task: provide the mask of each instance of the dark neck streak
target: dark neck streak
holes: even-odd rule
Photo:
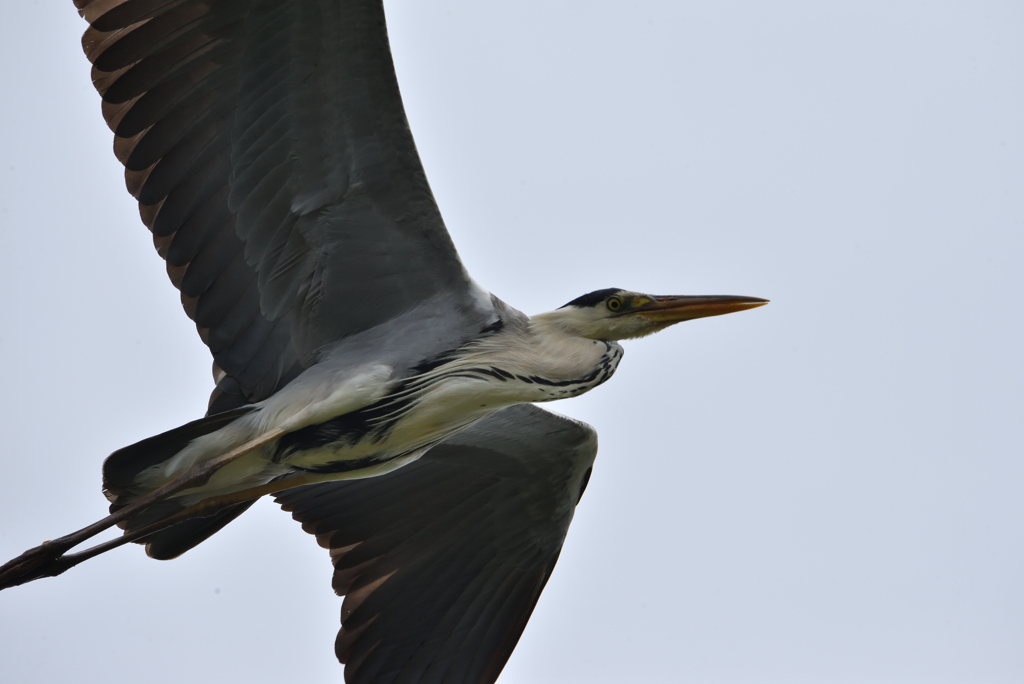
[[[539,385],[555,388],[570,388],[551,392],[551,398],[556,399],[585,392],[607,381],[614,373],[617,367],[617,363],[621,358],[621,347],[613,347],[609,342],[604,341],[605,351],[596,367],[590,373],[583,377],[574,379],[555,381],[535,375],[527,376],[515,376],[518,380],[528,383],[535,383]]]

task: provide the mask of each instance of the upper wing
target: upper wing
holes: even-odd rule
[[[93,80],[103,99],[103,115],[115,134],[115,153],[126,167],[127,184],[190,314],[223,373],[211,403],[214,410],[265,398],[312,363],[326,344],[376,325],[439,295],[449,298],[455,312],[478,301],[451,242],[423,172],[404,112],[390,54],[382,2],[375,0],[75,0],[90,25],[82,44],[93,66]]]
[[[337,594],[346,594],[336,648],[349,684],[405,682],[478,684],[495,681],[515,646],[558,557],[575,508],[585,488],[596,453],[596,433],[589,426],[528,405],[511,407],[437,446],[419,460],[387,475],[363,480],[326,483],[285,491],[276,500],[330,551],[335,567],[333,586]]]

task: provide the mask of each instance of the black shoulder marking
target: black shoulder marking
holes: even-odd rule
[[[500,318],[496,320],[496,321],[485,327],[480,331],[480,335],[485,335],[497,332],[501,330],[504,326],[504,321]]]
[[[593,307],[603,303],[605,299],[612,295],[624,291],[620,288],[606,288],[608,289],[597,290],[581,296],[567,303],[559,308],[565,308],[571,306],[582,308]]]
[[[457,358],[461,347],[448,350],[433,358],[425,360],[413,367],[411,377],[424,374],[434,370],[445,364],[450,362]]]

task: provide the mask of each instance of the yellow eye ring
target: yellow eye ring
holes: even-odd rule
[[[606,305],[609,310],[615,312],[620,310],[623,303],[621,298],[617,297],[612,297],[607,301]]]

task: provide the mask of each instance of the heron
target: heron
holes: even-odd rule
[[[576,507],[588,482],[598,447],[594,428],[535,406],[584,393],[609,380],[623,357],[621,341],[650,335],[680,322],[762,307],[768,300],[744,296],[657,296],[616,287],[590,292],[548,312],[527,317],[477,284],[458,257],[422,168],[402,105],[381,0],[75,0],[88,24],[83,43],[126,181],[184,306],[214,358],[214,386],[204,417],[114,452],[103,464],[103,489],[112,509],[107,518],[30,550],[0,568],[0,590],[54,575],[128,542],[140,542],[153,559],[173,559],[214,535],[263,496],[271,495],[332,553],[334,590],[345,597],[336,650],[349,682],[494,682],[511,654],[554,567]],[[75,553],[78,546],[115,525],[122,536]]]

